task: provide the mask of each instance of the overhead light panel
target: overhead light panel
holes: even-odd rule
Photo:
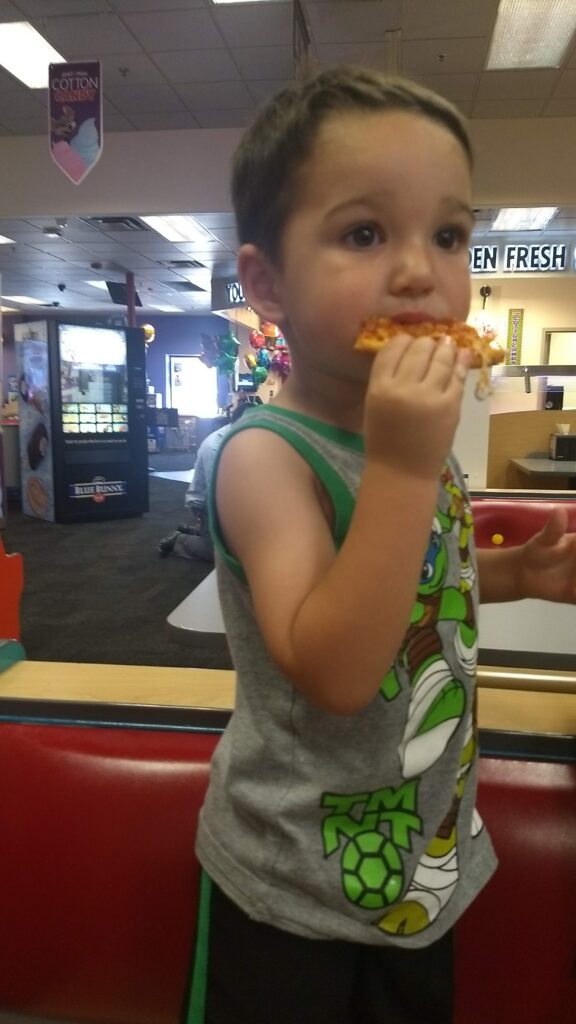
[[[93,287],[97,288],[101,290],[108,291],[107,283],[103,280],[92,280],[84,282]]]
[[[2,313],[20,312],[19,310],[13,307],[3,306],[5,305],[0,305],[0,313]]]
[[[548,207],[535,208],[504,208],[500,210],[489,230],[494,231],[522,231],[541,230],[547,226],[557,212],[558,208]]]
[[[277,0],[211,0],[216,5],[224,5],[242,3],[267,2],[277,2]]]
[[[157,302],[152,303],[147,301],[145,305],[149,308],[164,312],[174,312],[183,313],[184,311],[182,308],[167,304],[155,303]]]
[[[8,22],[0,24],[0,65],[30,88],[48,88],[48,71],[50,63],[63,63],[66,59],[56,51],[29,22]]]
[[[169,241],[182,243],[191,242],[202,242],[214,239],[210,232],[206,229],[193,217],[189,215],[149,216],[140,215],[140,219]]]
[[[0,245],[5,244],[15,244],[15,241],[5,236],[0,235]]]
[[[500,0],[499,8],[486,67],[491,70],[549,67],[558,67],[571,43],[576,26],[576,5],[573,0]]]
[[[21,304],[32,305],[41,305],[43,301],[42,299],[19,295],[3,295],[2,298],[10,302],[16,302]]]

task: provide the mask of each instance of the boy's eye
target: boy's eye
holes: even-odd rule
[[[350,231],[345,235],[345,241],[353,247],[362,248],[369,248],[377,244],[381,241],[381,234],[375,225],[369,224],[364,224],[356,227]]]
[[[436,235],[436,242],[440,248],[449,250],[458,248],[467,243],[467,233],[463,228],[456,226],[446,227],[439,230]]]

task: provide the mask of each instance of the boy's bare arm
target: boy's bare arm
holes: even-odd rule
[[[366,463],[349,529],[340,550],[336,553],[312,471],[281,439],[262,431],[234,437],[223,454],[217,489],[218,514],[227,542],[242,563],[249,582],[257,618],[270,653],[284,672],[311,702],[333,713],[350,714],[369,704],[400,647],[416,592],[437,498],[438,479],[457,424],[466,367],[452,345],[438,346],[430,339],[398,338],[393,340],[374,360],[364,407]]]
[[[217,502],[220,524],[229,547],[240,560],[248,578],[257,620],[271,656],[292,682],[312,703],[332,713],[347,714],[363,708],[374,696],[401,643],[416,590],[436,500],[437,484],[433,481],[426,485],[410,476],[375,464],[367,465],[350,527],[340,551],[336,552],[312,472],[285,442],[269,432],[252,430],[231,439],[223,454],[217,484]]]

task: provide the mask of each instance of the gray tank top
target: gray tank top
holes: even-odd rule
[[[477,646],[477,586],[470,506],[458,464],[450,457],[439,481],[437,506],[418,589],[403,644],[371,704],[356,714],[341,717],[315,709],[290,683],[269,656],[254,617],[250,595],[241,567],[225,550],[215,521],[219,593],[237,680],[236,708],[213,757],[210,782],[198,829],[197,852],[201,864],[223,891],[251,917],[303,936],[420,948],[433,942],[452,926],[491,875],[496,863],[490,840],[475,807],[477,747],[474,692]],[[280,435],[305,459],[325,489],[334,507],[334,546],[343,542],[364,465],[363,438],[277,407],[268,406],[246,414],[233,431],[263,428]],[[395,587],[392,577],[382,587]]]

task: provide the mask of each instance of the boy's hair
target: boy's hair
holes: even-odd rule
[[[336,113],[405,111],[415,113],[441,124],[458,140],[471,166],[473,154],[464,119],[450,102],[414,82],[366,67],[341,66],[320,73],[309,80],[286,88],[272,99],[245,134],[235,154],[232,175],[232,194],[240,244],[251,243],[259,247],[269,259],[277,263],[280,258],[282,232],[287,218],[297,199],[297,179],[302,166],[311,154],[320,127],[327,118]]]

